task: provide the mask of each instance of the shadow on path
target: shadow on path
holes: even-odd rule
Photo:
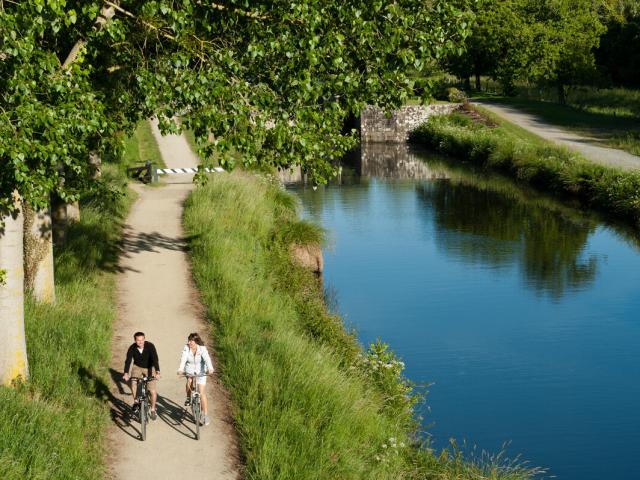
[[[187,410],[170,399],[158,395],[157,404],[157,410],[159,418],[176,431],[189,438],[195,438],[195,430],[184,421],[187,420],[195,425],[193,418],[190,413],[187,413]]]

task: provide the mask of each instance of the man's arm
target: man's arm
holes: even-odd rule
[[[124,366],[124,373],[126,374],[129,372],[132,360],[133,360],[133,348],[131,345],[127,351],[127,353]]]
[[[152,364],[155,369],[157,373],[160,373],[159,360],[158,356],[157,351],[154,344],[151,344],[152,350],[151,349],[152,357]]]

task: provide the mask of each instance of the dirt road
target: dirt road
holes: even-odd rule
[[[488,110],[525,129],[543,138],[577,151],[591,161],[608,166],[612,166],[628,170],[640,170],[640,157],[621,150],[601,146],[597,139],[577,134],[545,122],[535,115],[523,112],[511,106],[500,105],[484,101],[477,103]]]
[[[139,196],[127,220],[118,284],[119,320],[114,329],[113,354],[111,364],[112,417],[114,423],[109,434],[108,479],[152,479],[157,480],[187,478],[210,479],[238,479],[235,437],[224,392],[216,380],[209,379],[208,389],[210,425],[203,427],[201,441],[195,441],[193,420],[183,406],[185,396],[184,381],[176,376],[181,351],[190,332],[200,332],[211,350],[212,344],[190,272],[181,223],[183,203],[193,186],[191,175],[166,176],[163,186],[136,186]],[[139,423],[129,418],[129,406],[132,400],[129,387],[120,380],[127,348],[133,341],[132,334],[138,330],[144,332],[148,341],[153,342],[158,350],[162,377],[158,384],[158,419],[149,424],[145,443],[139,439]],[[168,168],[197,166],[198,160],[183,137],[172,136],[160,138],[155,125],[154,132]]]

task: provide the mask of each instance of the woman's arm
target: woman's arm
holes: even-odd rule
[[[185,346],[182,351],[180,363],[178,371],[180,372],[184,372],[188,356],[188,347]]]
[[[202,349],[202,356],[205,362],[206,366],[208,372],[211,373],[214,371],[214,366],[213,368],[212,360],[208,352],[207,348],[203,346]]]

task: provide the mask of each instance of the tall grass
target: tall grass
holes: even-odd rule
[[[589,206],[602,209],[620,218],[631,221],[637,227],[640,223],[640,174],[595,164],[566,149],[518,135],[514,130],[503,126],[493,129],[473,121],[461,114],[455,113],[449,116],[433,117],[413,133],[412,140],[426,145],[440,152],[505,172],[516,179],[548,192],[575,197]],[[504,125],[509,123],[500,121]]]
[[[322,300],[322,287],[313,274],[294,264],[289,253],[289,243],[305,240],[316,242],[322,237],[318,228],[298,221],[295,202],[290,197],[268,181],[242,174],[214,177],[207,186],[197,189],[187,201],[184,218],[185,227],[190,237],[194,275],[212,323],[222,380],[231,393],[234,419],[246,465],[245,476],[249,479],[397,479],[440,478],[444,479],[529,478],[533,471],[500,462],[473,465],[454,453],[437,457],[428,450],[421,448],[413,408],[415,400],[410,386],[402,376],[403,364],[381,343],[363,352],[355,337],[344,329],[341,319],[327,311]]]
[[[100,476],[103,469],[104,428],[109,420],[108,408],[104,400],[107,393],[107,367],[110,355],[111,325],[116,314],[115,283],[114,273],[122,224],[131,201],[128,193],[107,199],[89,198],[82,201],[82,220],[69,229],[65,246],[56,250],[55,263],[57,301],[55,305],[45,305],[26,299],[25,323],[30,372],[30,380],[16,388],[0,387],[0,477],[4,480],[43,479],[92,479]],[[126,182],[122,167],[105,164],[104,175],[111,185],[122,190]]]

